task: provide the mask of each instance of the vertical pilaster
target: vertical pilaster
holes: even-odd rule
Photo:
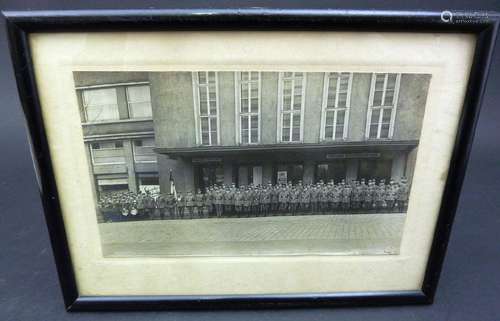
[[[123,143],[124,152],[126,163],[128,178],[129,190],[133,192],[137,192],[138,188],[138,184],[137,179],[135,172],[135,165],[134,161],[133,152],[132,141],[130,140],[124,140]]]

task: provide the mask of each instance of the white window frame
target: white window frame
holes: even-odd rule
[[[153,145],[144,145],[141,147],[150,147],[155,148],[154,137],[144,137],[142,138],[136,138],[131,140],[132,147],[132,151],[134,162],[135,163],[157,163],[157,159],[156,159],[152,161],[140,161],[136,159],[136,150],[135,141],[141,140],[142,141],[149,139],[153,139]]]
[[[128,119],[141,120],[151,120],[153,116],[149,117],[134,117],[132,116],[132,112],[130,104],[131,104],[129,96],[129,92],[128,89],[132,87],[143,86],[148,86],[150,91],[150,100],[149,100],[151,107],[151,115],[152,113],[152,109],[151,88],[148,82],[145,84],[141,84],[125,85],[125,91],[127,107],[128,115]],[[133,102],[136,103],[138,102]]]
[[[103,87],[87,88],[81,90],[80,92],[82,105],[83,107],[85,118],[85,123],[98,124],[102,123],[120,121],[120,111],[119,113],[120,108],[118,100],[118,96],[117,89],[118,88],[111,86],[107,87]],[[85,93],[94,90],[98,90],[100,89],[113,89],[115,96],[118,115],[118,119],[111,119],[94,121],[90,121],[89,118],[87,108],[88,110],[88,105],[86,100]]]
[[[303,141],[304,121],[305,115],[304,111],[305,107],[305,98],[307,79],[307,72],[298,72],[303,74],[302,81],[301,106],[300,111],[301,116],[300,129],[300,137],[299,141],[291,141],[292,137],[293,129],[292,125],[293,123],[293,117],[290,117],[290,141],[283,141],[282,138],[283,130],[282,126],[284,109],[283,111],[283,92],[284,72],[279,72],[278,81],[278,99],[277,118],[278,122],[277,127],[277,143],[302,143]],[[292,107],[294,102],[295,78],[295,72],[292,72],[292,86],[291,105]],[[286,113],[290,113],[292,114],[297,111],[286,111]]]
[[[214,146],[220,144],[220,120],[219,97],[218,72],[210,71],[193,71],[192,74],[193,94],[194,100],[195,132],[196,130],[196,144],[206,146]],[[209,144],[207,145],[202,143],[201,119],[202,117],[200,113],[200,100],[199,81],[198,72],[205,72],[208,80],[208,72],[214,72],[215,76],[216,103],[216,114],[217,129],[216,142],[213,142],[213,138],[211,134],[210,121],[209,122]],[[209,104],[209,95],[210,93],[207,87],[207,101]],[[211,107],[207,106],[208,117],[210,117],[210,108]]]
[[[122,143],[122,148],[124,152],[124,160],[123,162],[119,162],[99,163],[95,163],[94,158],[94,154],[93,150],[92,145],[96,143],[99,144],[103,142],[111,142],[109,141],[104,141],[100,142],[99,141],[95,142],[89,142],[89,148],[91,157],[92,165],[96,166],[107,165],[122,165],[126,164],[125,145],[124,141],[119,141],[120,142]],[[120,149],[115,147],[116,148],[99,148],[99,150],[113,150]],[[111,141],[115,143],[118,142],[118,141]]]
[[[339,80],[341,75],[347,72],[325,72],[324,77],[323,96],[322,107],[320,135],[320,141],[333,141],[341,139],[346,140],[348,135],[348,130],[349,118],[351,106],[351,100],[353,72],[347,73],[349,74],[346,103],[346,107],[338,107],[338,102],[340,90],[340,84]],[[329,75],[332,74],[337,74],[337,80],[335,96],[335,103],[333,108],[328,108],[329,81],[333,77]],[[326,138],[326,115],[328,111],[334,111],[333,134],[334,138]],[[342,137],[336,137],[337,119],[337,111],[345,110],[344,120],[343,131]]]
[[[388,75],[393,73],[372,73],[368,107],[365,132],[365,137],[368,141],[369,139],[374,140],[392,139],[394,131],[394,126],[396,117],[398,101],[400,85],[401,75],[400,73],[396,73],[396,80],[394,90],[393,104],[390,106],[384,106]],[[379,112],[378,128],[376,137],[370,137],[370,130],[372,111],[375,109],[388,109],[390,108],[392,109],[391,114],[388,137],[380,138],[382,124],[383,112]],[[381,106],[373,106],[374,95],[375,91],[376,76],[381,74],[385,74],[383,89]]]
[[[252,145],[259,144],[261,140],[261,89],[262,85],[261,72],[257,72],[258,74],[258,113],[247,112],[243,113],[241,111],[241,86],[243,82],[241,75],[244,72],[250,73],[255,71],[244,71],[242,72],[234,72],[235,82],[235,100],[236,104],[235,113],[235,135],[237,144]],[[250,130],[248,139],[251,140],[251,117],[256,115],[258,116],[258,133],[257,142],[243,142],[242,136],[241,125],[241,120],[242,116],[248,116],[248,127]],[[249,85],[248,90],[248,100],[249,106],[251,106],[250,87]],[[246,83],[256,82],[257,81],[247,80]]]

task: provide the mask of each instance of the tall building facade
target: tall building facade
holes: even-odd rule
[[[159,180],[157,158],[154,152],[154,136],[149,78],[148,73],[82,72],[76,72],[74,75],[77,97],[79,105],[83,132],[90,172],[95,189],[96,194],[119,191],[131,191],[135,192],[148,189],[159,190]]]
[[[430,76],[421,74],[289,72],[178,72],[150,73],[154,126],[162,190],[168,191],[169,170],[173,170],[177,190],[185,191],[201,189],[213,184],[251,184],[295,182],[312,183],[320,180],[385,179],[405,177],[412,178],[425,107]]]
[[[164,193],[170,190],[170,170],[173,175],[177,191],[193,191],[214,184],[234,184],[239,185],[295,182],[313,183],[320,180],[385,179],[405,177],[412,179],[430,79],[427,74],[298,72],[229,72],[202,71],[198,72],[152,72],[148,73],[82,72],[74,73],[91,173],[98,192],[113,190],[128,190],[135,191],[159,187]]]

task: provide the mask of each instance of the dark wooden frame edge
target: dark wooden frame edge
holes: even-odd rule
[[[65,304],[69,311],[195,309],[225,309],[315,307],[420,304],[431,304],[434,298],[456,210],[469,156],[499,25],[499,14],[495,12],[467,11],[438,12],[426,11],[402,11],[283,9],[260,8],[256,9],[178,9],[156,10],[90,10],[68,11],[3,11],[6,21],[10,50],[20,97],[28,128],[33,157],[36,163],[36,171],[47,224]],[[284,30],[308,30],[397,31],[472,33],[477,35],[476,49],[457,135],[423,284],[421,291],[362,292],[358,293],[324,293],[245,295],[161,296],[80,296],[78,292],[61,211],[36,85],[28,37],[32,32],[89,31],[105,31],[110,30]]]

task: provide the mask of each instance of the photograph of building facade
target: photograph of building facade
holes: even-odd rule
[[[74,76],[89,164],[97,195],[110,191],[139,191],[160,189],[162,193],[170,193],[172,176],[177,192],[195,192],[216,184],[241,186],[246,185],[297,183],[309,184],[319,182],[365,179],[412,179],[430,79],[430,75],[420,74],[327,72],[276,72],[183,71],[179,72],[75,72]]]

